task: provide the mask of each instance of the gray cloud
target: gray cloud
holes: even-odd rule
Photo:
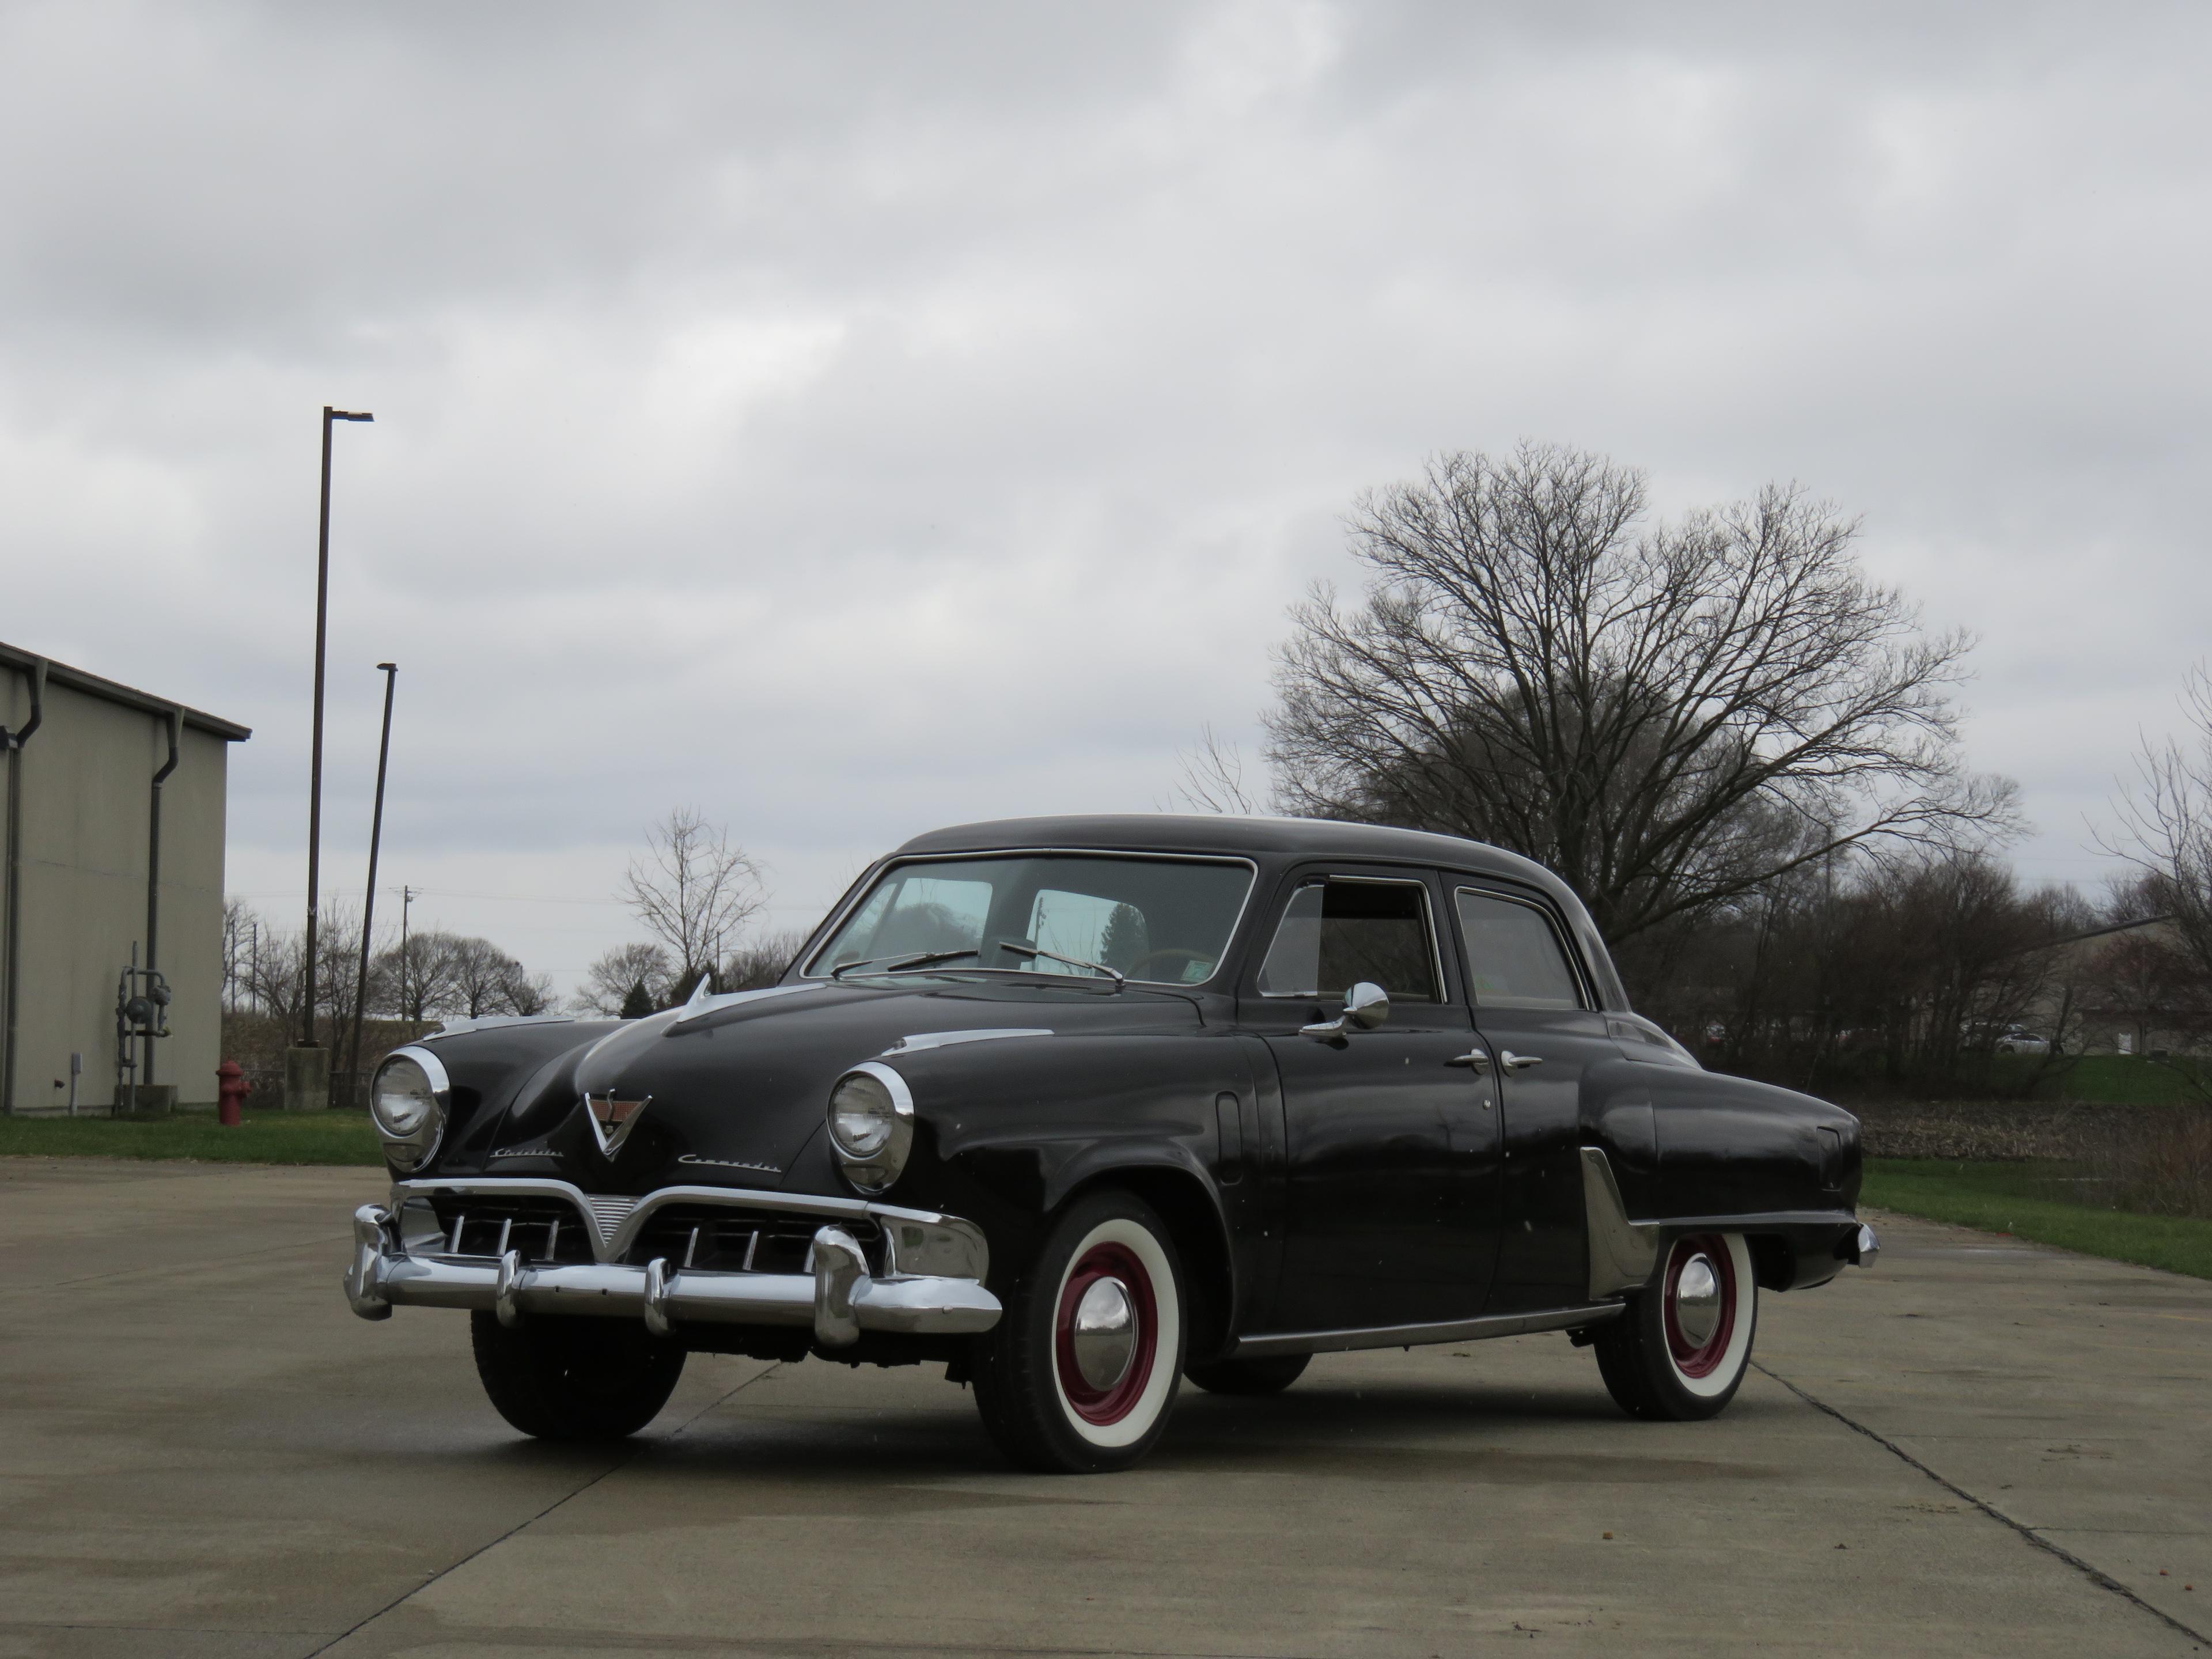
[[[72,3],[0,10],[0,635],[255,724],[234,773],[234,884],[254,893],[300,886],[317,406],[373,407],[377,425],[340,431],[334,563],[333,861],[362,837],[380,656],[404,664],[388,873],[450,893],[541,897],[437,900],[544,965],[573,970],[624,929],[606,896],[643,823],[678,800],[729,819],[773,866],[787,920],[819,908],[863,858],[929,823],[1025,811],[1152,805],[1200,720],[1249,736],[1285,606],[1310,577],[1347,575],[1336,520],[1358,489],[1410,472],[1430,449],[1558,436],[1647,465],[1671,507],[1794,477],[1866,516],[1869,565],[1982,637],[1969,732],[1976,762],[2020,776],[2042,832],[2022,853],[2033,874],[2094,879],[2081,824],[2204,641],[2197,486],[2206,459],[2207,22],[2194,8],[1887,8],[1823,21],[1753,8],[1228,5],[1156,8],[160,8]]]

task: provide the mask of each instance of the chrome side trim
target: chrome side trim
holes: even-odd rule
[[[1039,1028],[994,1028],[985,1029],[918,1033],[900,1037],[882,1052],[887,1057],[972,1042],[1026,1037],[1049,1037],[1056,1035],[1052,1030]]]
[[[682,1017],[670,1024],[662,1033],[663,1036],[677,1036],[693,1028],[698,1020],[727,1008],[821,988],[818,982],[769,986],[702,997],[695,994],[693,1000],[677,1011]]]
[[[1638,1289],[1650,1281],[1659,1260],[1660,1229],[1655,1224],[1630,1222],[1615,1179],[1603,1149],[1586,1146],[1581,1149],[1589,1266],[1589,1294],[1595,1299]]]
[[[581,1016],[564,1014],[548,1014],[531,1016],[488,1016],[471,1018],[445,1019],[438,1030],[416,1041],[433,1041],[478,1030],[526,1024],[573,1024],[578,1022]]]
[[[1540,1312],[1486,1316],[1455,1322],[1314,1332],[1270,1334],[1242,1337],[1236,1346],[1233,1357],[1239,1358],[1420,1346],[1573,1328],[1603,1322],[1622,1313],[1622,1303],[1612,1302]]]

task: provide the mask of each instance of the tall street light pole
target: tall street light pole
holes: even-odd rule
[[[386,677],[363,916],[358,980],[348,1070],[358,1080],[360,1073],[361,1036],[364,1013],[373,933],[374,896],[375,890],[397,665],[388,661],[376,665]]]
[[[311,791],[306,929],[305,988],[301,1048],[316,1048],[315,1019],[320,811],[325,693],[332,423],[337,421],[372,422],[374,415],[339,410],[326,405],[323,409],[320,501],[311,771]]]

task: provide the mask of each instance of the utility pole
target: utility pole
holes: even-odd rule
[[[365,1006],[372,939],[374,905],[397,667],[395,663],[385,662],[376,665],[386,678],[368,861],[356,997],[348,1070],[359,1080],[362,1027]]]

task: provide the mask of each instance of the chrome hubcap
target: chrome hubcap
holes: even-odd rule
[[[1086,1386],[1102,1391],[1112,1389],[1127,1372],[1134,1352],[1137,1334],[1134,1304],[1127,1288],[1120,1279],[1104,1276],[1086,1288],[1075,1311],[1073,1346],[1077,1367]]]
[[[1701,1253],[1692,1256],[1683,1267],[1674,1285],[1675,1321],[1684,1340],[1693,1348],[1701,1347],[1710,1341],[1719,1326],[1722,1312],[1722,1288],[1719,1276],[1709,1257]]]

